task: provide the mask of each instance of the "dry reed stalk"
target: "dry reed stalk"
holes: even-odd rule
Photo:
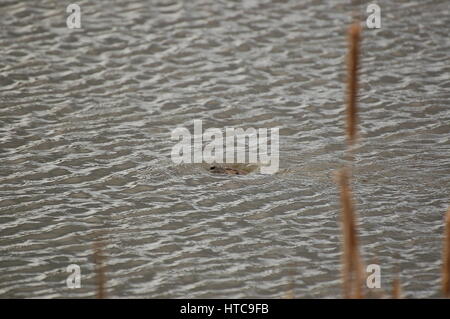
[[[400,280],[397,276],[397,278],[395,278],[393,282],[392,293],[392,298],[395,299],[401,299],[402,297],[402,292]]]
[[[295,299],[294,288],[294,283],[292,280],[289,284],[288,290],[287,290],[283,296],[283,299]]]
[[[357,101],[358,79],[358,69],[359,51],[359,47],[361,28],[359,23],[355,22],[349,27],[348,34],[349,43],[347,60],[348,65],[347,84],[347,111],[346,109],[347,117],[347,136],[349,145],[353,145],[356,139],[357,131]]]
[[[343,239],[343,269],[342,274],[343,278],[343,292],[345,298],[363,298],[363,292],[361,288],[363,281],[363,269],[359,253],[356,226],[356,219],[352,199],[351,190],[349,184],[349,179],[347,169],[343,168],[338,175],[338,182],[340,186],[340,197],[342,209],[341,220]]]
[[[102,299],[106,298],[106,288],[105,290],[106,279],[104,261],[104,257],[102,253],[103,243],[97,241],[94,245],[94,258],[96,277],[96,282],[97,292],[96,296],[98,299]]]
[[[450,298],[450,207],[446,213],[445,220],[445,230],[443,256],[442,281],[442,286],[444,297]]]

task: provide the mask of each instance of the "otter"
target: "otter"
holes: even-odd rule
[[[233,175],[246,175],[248,172],[241,170],[228,167],[211,166],[210,168],[210,172],[215,173]]]

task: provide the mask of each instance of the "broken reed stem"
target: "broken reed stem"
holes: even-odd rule
[[[445,230],[443,256],[442,281],[442,285],[443,293],[445,298],[450,298],[450,207],[446,213],[445,220]]]
[[[96,287],[97,289],[96,298],[100,299],[104,299],[106,296],[106,291],[105,289],[106,279],[104,261],[104,257],[102,253],[103,243],[97,241],[94,245],[94,258],[96,277]]]
[[[402,297],[402,291],[400,281],[401,280],[397,277],[396,277],[393,282],[392,293],[392,298],[395,299],[401,299]]]
[[[288,289],[283,296],[283,299],[295,299],[294,288],[294,283],[292,279],[289,283],[288,288]]]
[[[347,108],[346,112],[347,116],[347,137],[349,146],[354,145],[357,133],[357,101],[358,79],[358,73],[359,47],[361,28],[359,23],[355,21],[349,28],[348,33],[349,45],[348,49],[347,66],[348,70],[347,79]]]
[[[348,170],[344,168],[338,173],[338,180],[340,187],[340,197],[342,209],[341,220],[343,236],[343,269],[342,274],[343,278],[343,292],[345,298],[363,298],[363,293],[361,287],[363,280],[362,264],[360,258],[357,237],[355,212],[353,206],[351,191],[349,184]]]

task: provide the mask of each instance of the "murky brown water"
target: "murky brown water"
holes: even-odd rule
[[[92,252],[93,243],[100,238],[106,241],[109,297],[281,297],[293,282],[296,297],[340,297],[340,240],[338,190],[331,177],[334,170],[342,166],[344,153],[343,114],[346,41],[345,31],[354,11],[365,14],[366,5],[350,5],[348,1],[217,1],[143,1],[80,1],[82,30],[69,30],[66,26],[66,6],[58,1],[2,1],[0,5],[0,297],[93,297],[95,292]],[[442,221],[450,199],[450,80],[449,1],[381,1],[382,29],[364,30],[360,96],[361,144],[356,156],[354,189],[361,221],[360,234],[365,261],[380,263],[383,289],[388,290],[398,270],[407,297],[439,297]],[[193,119],[202,119],[205,127],[280,127],[280,172],[274,175],[252,174],[234,177],[210,174],[202,164],[174,166],[170,158],[172,130],[178,126],[192,127]],[[79,264],[82,273],[80,289],[66,288],[68,264]]]

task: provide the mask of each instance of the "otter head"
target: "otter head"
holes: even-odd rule
[[[210,167],[210,171],[214,173],[223,173],[226,171],[223,168],[218,166],[213,165],[211,166]]]

